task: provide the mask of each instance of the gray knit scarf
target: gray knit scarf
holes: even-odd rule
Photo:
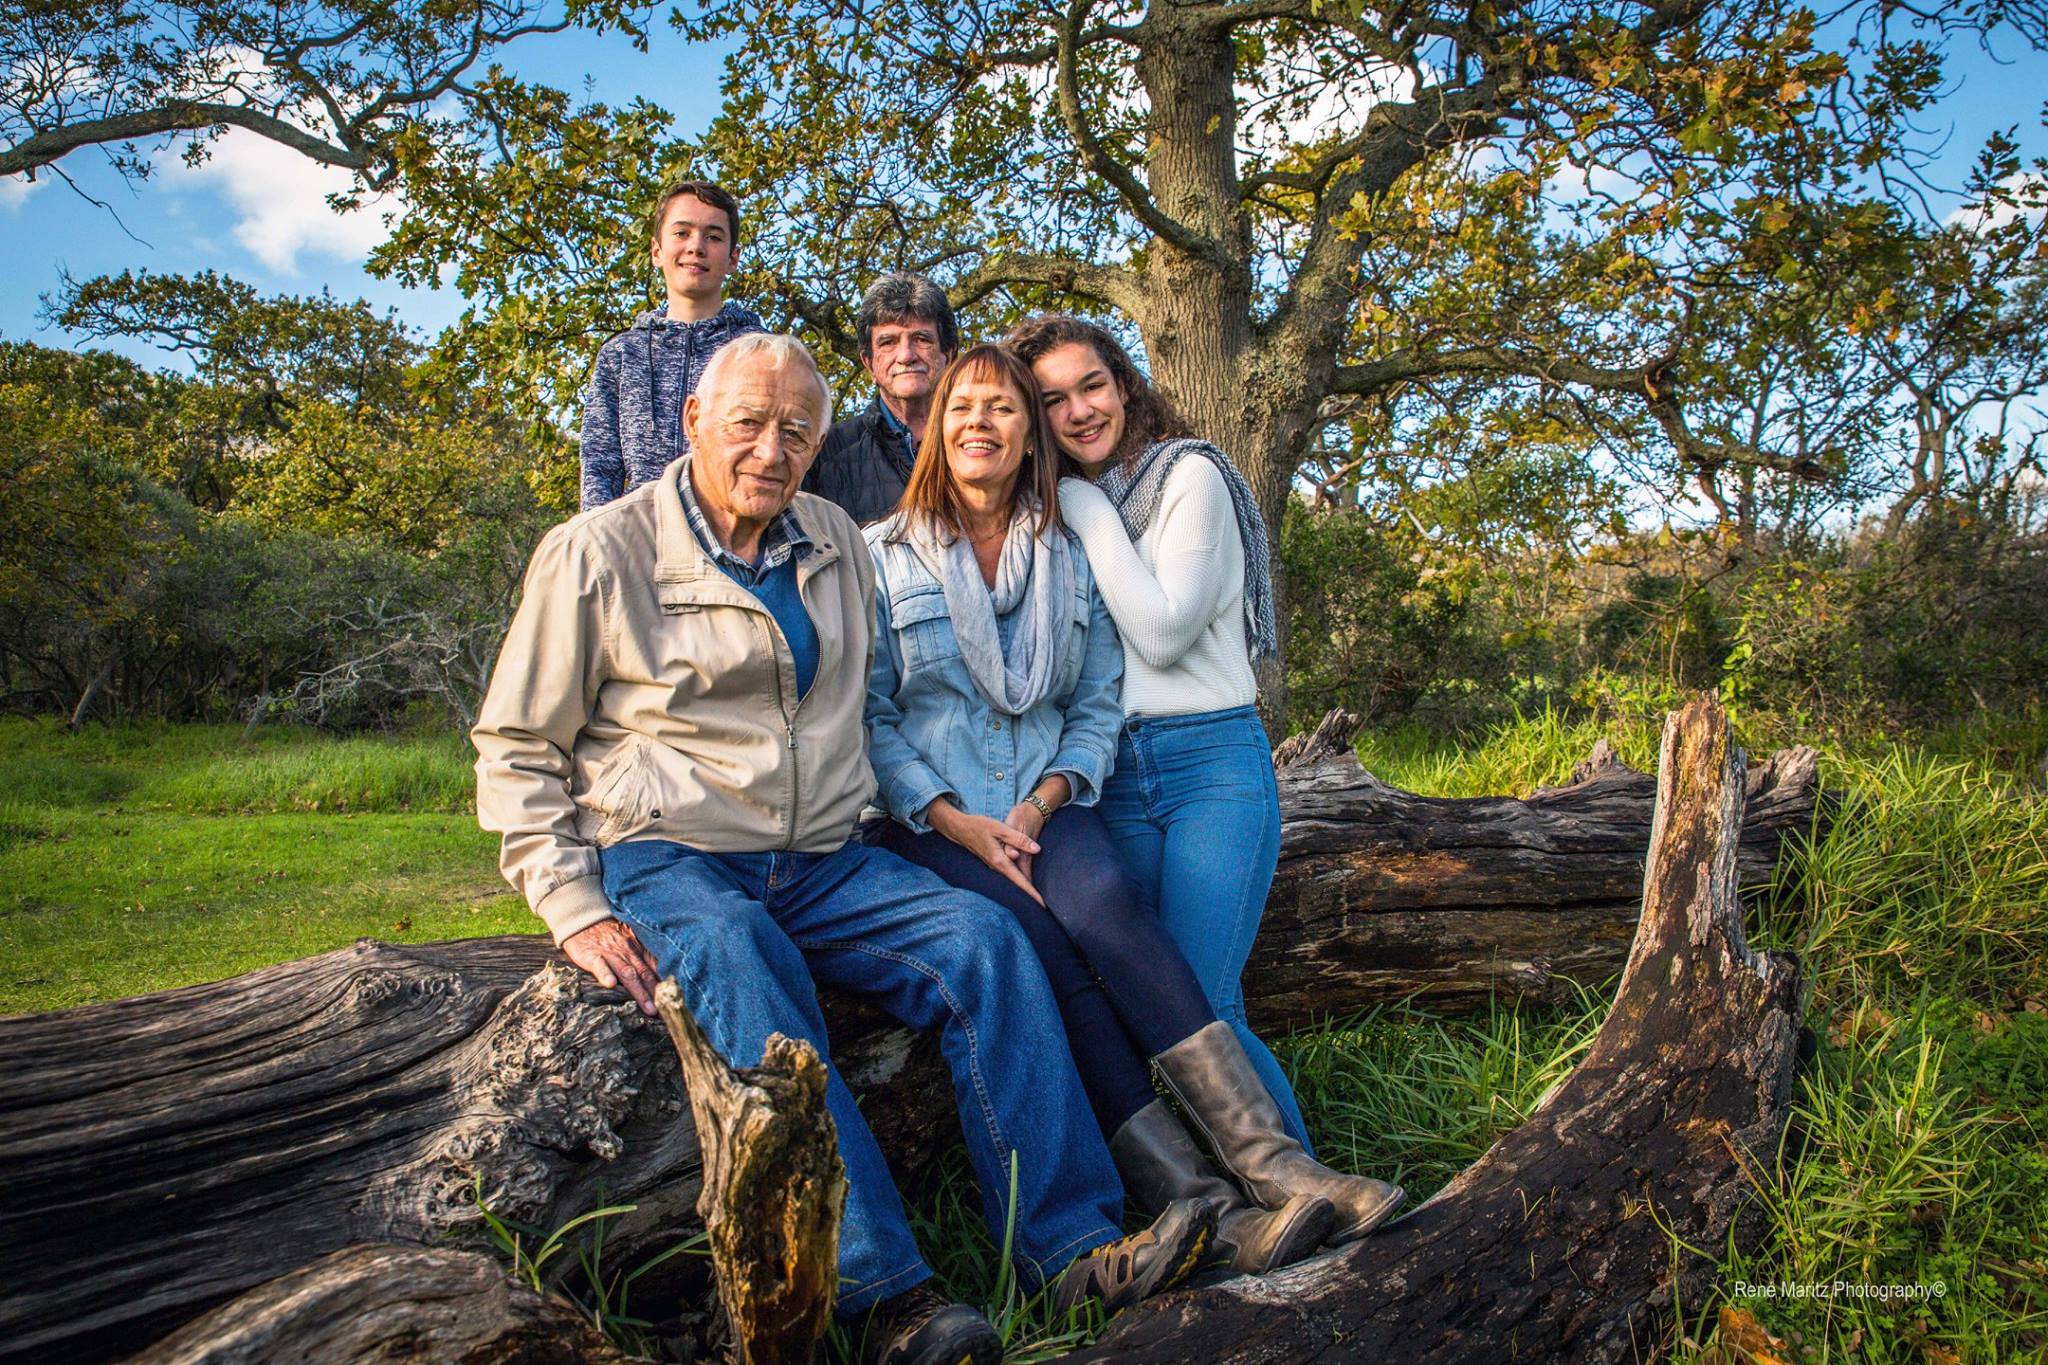
[[[927,518],[908,527],[905,537],[942,587],[956,640],[975,686],[996,711],[1013,716],[1024,714],[1049,695],[1066,656],[1072,624],[1070,601],[1075,585],[1067,536],[1055,525],[1038,537],[1032,531],[1038,510],[1020,497],[1000,555],[994,588],[985,584],[967,536],[941,542],[941,530]],[[1007,653],[1002,647],[996,619],[1025,604]]]
[[[1255,660],[1273,656],[1277,651],[1277,636],[1266,527],[1250,487],[1224,451],[1212,444],[1191,438],[1177,438],[1151,443],[1133,464],[1118,461],[1094,482],[1118,510],[1130,539],[1138,541],[1155,515],[1167,477],[1181,459],[1192,454],[1204,457],[1216,464],[1230,492],[1245,559],[1244,607],[1250,656]]]

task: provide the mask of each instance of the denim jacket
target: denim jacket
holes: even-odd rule
[[[942,794],[970,813],[1001,819],[1049,772],[1067,775],[1076,804],[1094,805],[1114,762],[1121,707],[1122,646],[1077,540],[1067,534],[1075,571],[1068,653],[1048,698],[1017,718],[995,710],[976,686],[960,654],[941,585],[909,544],[884,540],[894,517],[864,532],[876,565],[877,634],[866,712],[870,759],[880,785],[880,800],[894,818],[917,834],[930,829],[922,814]],[[998,634],[1006,647],[1024,608],[998,619]]]

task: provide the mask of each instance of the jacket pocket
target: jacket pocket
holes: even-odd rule
[[[952,626],[943,590],[935,585],[913,589],[899,596],[892,596],[889,607],[891,626],[899,636],[907,671],[913,671],[960,657],[960,648]]]
[[[645,821],[649,771],[644,738],[634,734],[623,743],[584,799],[588,807],[601,818],[592,839],[601,848],[617,842]]]
[[[1072,629],[1068,632],[1065,655],[1053,694],[1057,698],[1067,698],[1077,685],[1086,662],[1092,602],[1087,582],[1083,581],[1072,596],[1069,614]]]

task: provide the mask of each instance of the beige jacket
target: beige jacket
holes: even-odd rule
[[[551,530],[535,551],[472,738],[476,748],[480,825],[502,835],[501,869],[560,941],[612,915],[599,875],[598,849],[635,839],[668,839],[713,852],[832,851],[847,842],[876,787],[864,748],[863,708],[873,656],[874,570],[857,527],[837,506],[799,493],[793,510],[814,547],[798,561],[798,590],[816,628],[821,656],[811,690],[798,701],[791,651],[764,605],[712,563],[691,533],[676,483],[679,462],[661,478]]]

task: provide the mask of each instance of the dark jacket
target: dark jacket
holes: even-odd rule
[[[833,424],[801,487],[835,503],[863,527],[880,520],[892,512],[906,487],[913,464],[900,427],[893,425],[878,395],[866,410]]]
[[[583,395],[585,406],[581,434],[581,507],[588,511],[656,478],[666,466],[688,449],[680,427],[684,399],[694,390],[711,356],[725,343],[747,333],[765,330],[757,314],[730,300],[714,316],[692,324],[668,319],[666,305],[642,314],[628,330],[611,338],[602,346]]]

